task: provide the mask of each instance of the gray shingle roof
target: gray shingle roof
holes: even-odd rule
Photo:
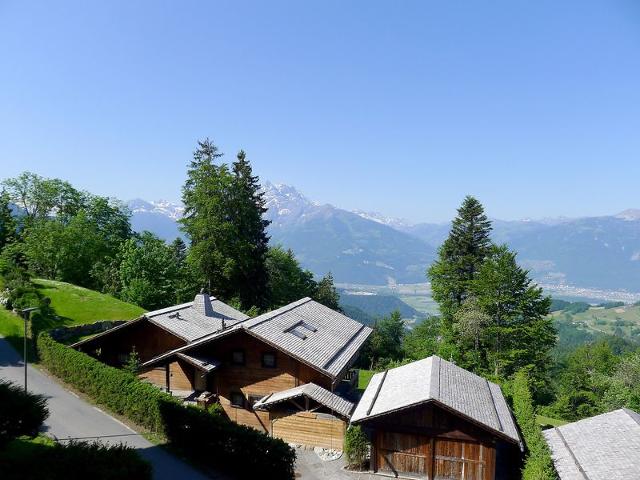
[[[436,356],[421,360],[374,375],[355,410],[351,420],[355,423],[428,402],[435,402],[448,409],[454,411],[506,439],[521,445],[521,440],[513,418],[499,386],[487,380]]]
[[[182,359],[195,366],[199,369],[207,373],[215,370],[219,368],[221,364],[219,360],[206,357],[198,356],[193,356],[182,353],[178,353],[177,357]]]
[[[561,480],[636,480],[640,478],[640,415],[628,409],[621,409],[547,430],[543,433],[550,448],[556,469]]]
[[[304,298],[279,309],[266,313],[244,323],[243,328],[253,335],[284,351],[334,378],[349,367],[355,355],[370,334],[372,330],[360,323],[309,298]]]
[[[183,339],[190,342],[223,329],[223,321],[225,328],[248,319],[248,316],[217,299],[204,294],[198,294],[192,302],[146,313],[145,316],[149,321]]]
[[[313,383],[309,383],[283,391],[270,394],[264,397],[254,404],[254,408],[267,408],[281,402],[301,397],[307,397],[326,407],[344,417],[348,418],[354,406],[354,404],[325,389]]]
[[[243,330],[263,341],[335,379],[355,360],[356,354],[372,331],[370,328],[309,298],[305,298],[247,321],[240,321],[227,328],[202,337],[185,346],[158,356],[144,363],[143,366],[147,366],[180,352],[184,352],[222,336],[236,331]]]

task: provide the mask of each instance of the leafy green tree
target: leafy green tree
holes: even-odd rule
[[[253,174],[251,163],[247,160],[245,152],[241,150],[232,166],[233,179],[230,192],[232,212],[231,217],[235,232],[234,253],[235,266],[232,278],[234,284],[233,288],[240,301],[242,307],[247,309],[253,306],[260,308],[266,307],[268,302],[268,294],[267,290],[268,276],[266,264],[269,238],[266,231],[270,222],[262,217],[267,210],[265,206],[264,194],[259,183],[259,178]]]
[[[362,355],[363,361],[369,363],[369,369],[385,367],[389,362],[402,360],[404,354],[403,349],[403,341],[405,334],[405,325],[402,319],[399,311],[394,311],[390,315],[379,320],[373,325],[373,331],[363,349]]]
[[[508,378],[521,368],[529,368],[535,392],[547,384],[547,373],[551,362],[550,351],[556,342],[555,331],[551,318],[547,316],[550,305],[550,298],[543,296],[542,289],[536,286],[529,277],[528,272],[517,265],[515,252],[510,251],[506,246],[492,246],[486,259],[479,268],[476,276],[470,284],[471,292],[477,300],[477,305],[491,320],[486,333],[487,361],[486,370],[499,377]]]
[[[16,234],[16,223],[10,207],[10,196],[3,190],[0,194],[0,251],[8,244],[12,242]]]
[[[126,301],[137,304],[150,310],[166,307],[176,303],[176,289],[179,278],[179,269],[173,249],[160,239],[150,232],[144,232],[137,238],[131,238],[123,244],[120,256],[119,274],[121,287],[120,297]]]
[[[403,349],[407,358],[414,360],[419,360],[439,353],[439,339],[441,327],[440,322],[440,317],[428,317],[418,324],[411,330],[405,334],[403,342]]]
[[[334,284],[334,280],[330,271],[317,283],[317,287],[313,298],[320,303],[336,311],[341,311],[340,304],[340,296]]]
[[[270,308],[276,308],[305,297],[313,297],[317,289],[316,283],[311,272],[307,270],[302,269],[293,252],[291,249],[286,250],[279,246],[269,248],[267,258],[269,302]]]
[[[600,403],[601,407],[601,411],[609,411],[621,408],[628,408],[637,412],[640,411],[640,350],[625,356],[615,368],[609,380],[607,389]]]
[[[465,299],[460,307],[454,315],[453,322],[453,334],[458,347],[459,357],[459,362],[464,368],[480,370],[482,365],[486,365],[486,357],[485,344],[487,341],[487,335],[492,325],[492,318],[482,310],[477,299],[471,295]]]
[[[443,319],[443,325],[445,329],[450,329],[454,314],[469,294],[471,284],[490,249],[491,243],[490,239],[491,223],[486,216],[483,208],[479,201],[473,197],[466,196],[454,220],[448,237],[438,251],[438,258],[428,270],[434,300],[438,303]]]

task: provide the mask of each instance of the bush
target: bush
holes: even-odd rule
[[[26,435],[32,437],[37,435],[40,426],[48,416],[49,412],[46,406],[46,401],[44,397],[40,395],[36,395],[28,392],[24,392],[23,387],[18,386],[7,381],[0,380],[0,448],[8,442],[20,436]]]
[[[522,476],[522,480],[555,480],[557,476],[552,461],[550,451],[542,433],[541,429],[536,420],[536,415],[529,386],[529,377],[525,371],[521,370],[515,374],[511,389],[514,413],[524,439],[527,450]]]
[[[41,361],[51,373],[61,378],[115,413],[125,416],[135,423],[155,432],[163,433],[164,424],[159,409],[160,400],[178,402],[169,395],[162,392],[154,386],[140,381],[134,376],[127,372],[108,366],[89,356],[65,346],[55,341],[46,333],[41,333],[37,340],[38,353]]]
[[[48,445],[18,441],[14,445],[10,445],[6,452],[0,453],[0,464],[2,464],[2,480],[82,480],[86,479],[99,480],[112,480],[127,479],[152,480],[152,467],[138,455],[135,450],[121,445],[107,447],[98,443],[71,442],[65,445],[59,444]]]
[[[108,366],[84,354],[56,342],[45,332],[38,336],[38,348],[42,363],[55,375],[60,377],[94,399],[98,403],[138,424],[165,435],[173,447],[186,457],[203,466],[219,469],[230,469],[242,478],[257,478],[268,472],[269,478],[289,480],[294,478],[295,451],[280,439],[273,438],[252,428],[233,423],[220,413],[220,407],[214,407],[208,411],[199,408],[184,406],[174,398],[152,385],[142,382],[128,372]]]
[[[348,467],[355,469],[366,469],[369,452],[369,442],[366,436],[360,426],[350,426],[346,431],[344,443],[344,452]]]
[[[283,441],[269,436],[250,427],[237,424],[216,413],[212,414],[198,407],[187,407],[171,402],[162,403],[161,409],[166,425],[165,433],[172,446],[200,465],[213,466],[232,472],[240,478],[262,478],[268,472],[268,478],[275,480],[289,480],[294,478],[295,451]]]

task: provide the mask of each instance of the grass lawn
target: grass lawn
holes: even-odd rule
[[[536,415],[536,419],[539,425],[546,426],[557,427],[570,423],[563,420],[553,418],[541,415]]]
[[[64,325],[84,324],[102,320],[130,320],[139,316],[145,311],[140,307],[124,302],[111,296],[63,282],[40,279],[36,279],[32,281],[41,294],[50,298],[52,306]]]
[[[363,392],[366,388],[370,381],[372,377],[376,372],[371,370],[367,370],[361,369],[359,370],[358,385],[357,390],[361,392]]]
[[[33,283],[42,295],[51,298],[51,305],[55,312],[57,318],[49,318],[39,327],[44,330],[61,326],[67,326],[91,323],[102,320],[128,320],[136,318],[143,313],[144,309],[117,299],[111,296],[63,282],[40,279],[34,279]],[[0,307],[0,335],[5,337],[20,354],[23,350],[23,334],[24,324],[22,319],[17,315]]]

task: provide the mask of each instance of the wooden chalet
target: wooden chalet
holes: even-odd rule
[[[371,329],[306,297],[274,311],[250,319],[218,301],[201,294],[192,305],[174,307],[147,314],[142,318],[75,345],[108,363],[123,364],[134,346],[142,359],[140,377],[175,395],[192,399],[206,397],[221,404],[230,419],[282,438],[292,443],[341,449],[345,432],[354,404],[339,395],[344,387],[357,380],[350,370]]]
[[[395,476],[445,480],[488,480],[517,478],[517,465],[522,445],[518,430],[499,386],[436,356],[427,358],[374,375],[350,421],[361,426],[371,439],[371,470]]]

